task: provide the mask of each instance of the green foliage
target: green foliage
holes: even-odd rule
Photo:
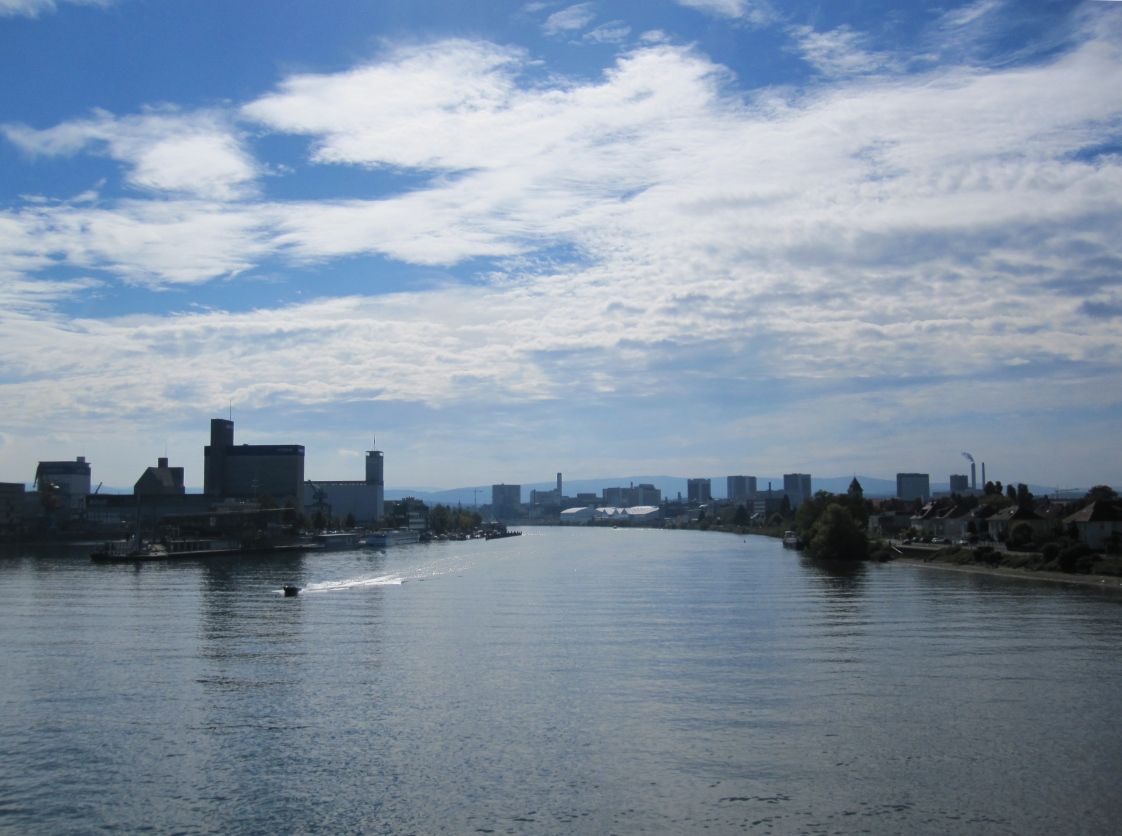
[[[980,546],[972,550],[972,555],[975,561],[993,566],[999,565],[1002,561],[1002,554],[996,550],[991,546]]]
[[[438,503],[429,511],[428,522],[430,529],[436,534],[443,534],[453,532],[466,533],[478,528],[482,521],[482,517],[478,513],[459,509],[454,509]]]
[[[1009,533],[1008,541],[1011,546],[1022,547],[1031,542],[1034,533],[1032,528],[1028,523],[1020,522],[1014,526]]]
[[[1085,559],[1092,555],[1092,550],[1084,544],[1079,543],[1062,550],[1058,557],[1058,564],[1061,571],[1070,573],[1080,571],[1080,567],[1086,567],[1086,572],[1090,571],[1090,563]]]
[[[868,542],[866,534],[845,506],[836,502],[829,502],[813,525],[807,551],[815,557],[831,559],[861,560],[868,556]]]

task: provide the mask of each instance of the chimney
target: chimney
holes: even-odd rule
[[[168,457],[159,457],[158,460],[158,469],[168,469]]]

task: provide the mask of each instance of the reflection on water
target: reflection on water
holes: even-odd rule
[[[80,550],[49,549],[0,557],[6,604],[0,611],[0,830],[16,832],[162,831],[559,832],[1062,832],[1109,833],[1122,810],[1113,783],[1122,761],[1113,708],[1122,676],[1122,599],[1097,592],[908,567],[821,562],[793,554],[772,540],[683,532],[542,529],[511,540],[263,558],[93,567]],[[305,589],[296,599],[278,594],[285,582]]]

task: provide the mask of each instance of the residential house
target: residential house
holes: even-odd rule
[[[1113,544],[1116,548],[1122,539],[1122,501],[1097,500],[1063,519],[1066,526],[1075,525],[1080,541],[1093,549],[1099,550]]]

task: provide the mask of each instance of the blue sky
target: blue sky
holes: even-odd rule
[[[936,481],[967,468],[960,452],[971,451],[992,478],[1068,487],[1122,482],[1122,2],[983,1],[926,3],[700,0],[562,3],[0,0],[0,481],[30,481],[37,460],[87,456],[97,481],[126,486],[165,453],[199,485],[209,418],[234,413],[239,443],[304,443],[309,478],[359,478],[373,435],[386,454],[387,484],[442,487],[642,473],[677,475],[930,472]]]

